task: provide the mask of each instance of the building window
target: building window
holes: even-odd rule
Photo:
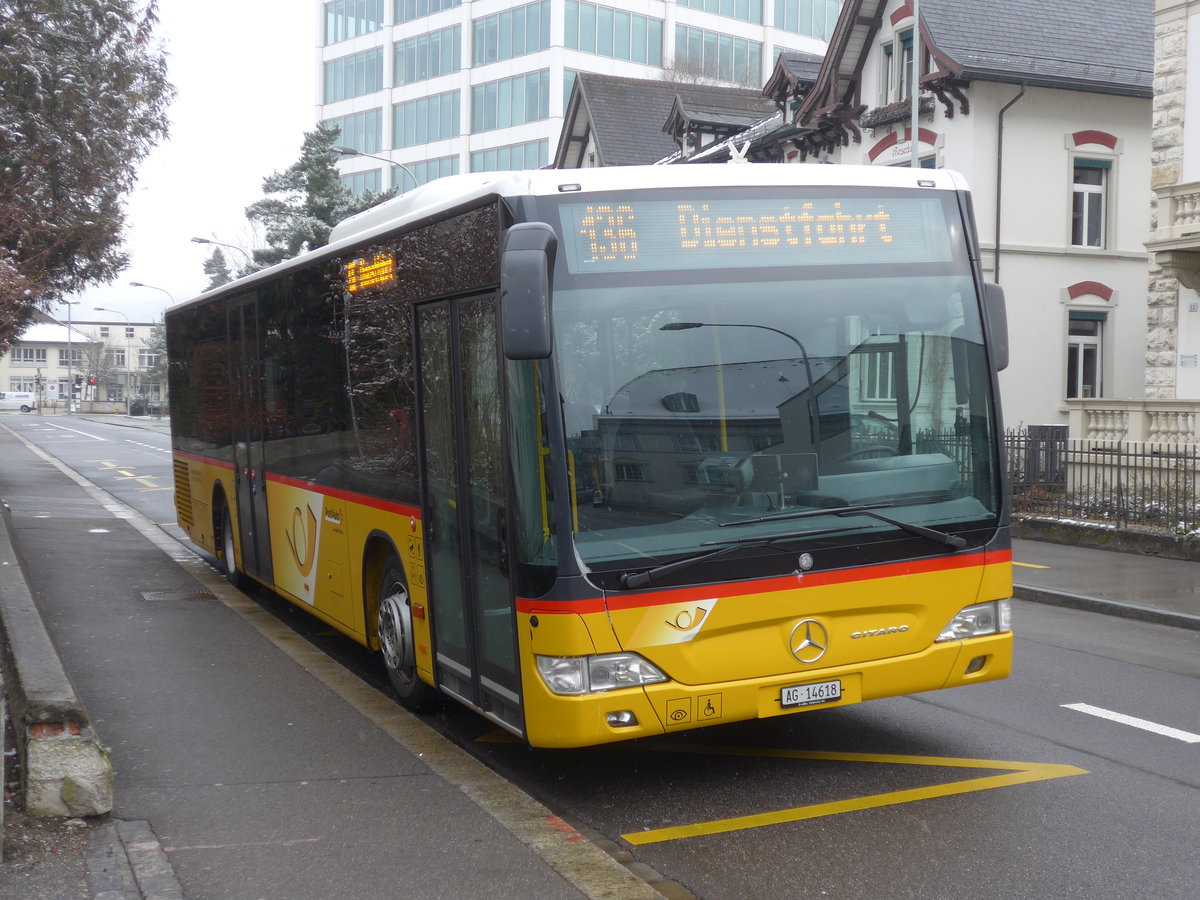
[[[454,26],[396,42],[394,46],[394,85],[399,86],[461,71],[461,25]]]
[[[73,347],[68,351],[65,347],[58,350],[58,366],[63,367],[69,366],[78,367],[82,366],[83,357],[81,348]]]
[[[508,145],[470,153],[471,172],[504,171],[535,169],[548,165],[548,139]]]
[[[473,133],[515,126],[530,122],[544,120],[549,117],[549,69],[545,69],[472,87],[471,129]]]
[[[401,192],[411,190],[420,184],[424,184],[442,177],[459,174],[459,155],[452,155],[429,160],[424,160],[407,163],[406,167],[412,174],[397,166],[392,169],[392,182],[394,186],[398,186]]]
[[[615,480],[627,482],[644,482],[646,479],[643,465],[631,463],[615,463],[614,467],[615,471]]]
[[[16,366],[45,366],[47,359],[47,350],[42,348],[16,347],[12,351],[11,365]]]
[[[350,55],[329,61],[324,64],[324,102],[328,104],[354,97],[366,95],[382,90],[383,86],[383,47],[378,47],[359,53]]]
[[[382,191],[382,169],[373,169],[367,171],[341,175],[341,184],[356,197],[367,193],[378,192]]]
[[[396,104],[393,109],[393,147],[402,148],[457,137],[460,133],[460,95],[457,90]]]
[[[99,335],[101,339],[107,339],[109,336],[109,326],[100,326],[99,331]]]
[[[395,23],[400,24],[430,15],[447,9],[456,8],[461,5],[461,0],[395,0]]]
[[[159,354],[150,349],[141,349],[139,352],[138,367],[145,369],[154,367],[158,361]]]
[[[775,0],[775,12],[774,23],[775,27],[793,33],[807,35],[827,40],[831,37],[840,13],[841,0]]]
[[[1106,246],[1107,201],[1112,161],[1106,160],[1075,158],[1073,165],[1071,245],[1077,247],[1102,248]]]
[[[135,337],[135,328],[131,326],[126,326],[125,331],[125,336],[126,340],[133,340]]]
[[[1103,312],[1089,312],[1071,311],[1069,315],[1067,353],[1066,398],[1093,398],[1102,396],[1102,356],[1103,328],[1107,314]]]
[[[882,45],[880,60],[880,106],[895,103],[911,98],[912,92],[913,45],[912,31],[908,30],[897,34],[892,42]]]
[[[757,24],[762,24],[762,0],[678,0],[676,5]],[[811,4],[812,0],[805,0]],[[818,1],[824,4],[824,0]]]
[[[549,0],[543,0],[493,15],[474,20],[473,64],[479,66],[509,59],[547,49],[549,45],[551,12]]]
[[[337,127],[341,130],[336,144],[364,153],[378,153],[382,148],[382,109],[374,109],[347,116],[326,120],[326,123]]]
[[[863,354],[861,367],[862,381],[861,399],[866,400],[895,400],[893,352],[889,351],[874,351]]]
[[[382,29],[383,23],[383,10],[384,0],[334,0],[325,4],[324,41],[325,45],[333,44]]]
[[[762,47],[760,43],[683,25],[676,25],[676,66],[689,73],[702,74],[728,82],[746,85],[761,85]]]
[[[565,7],[565,32],[564,43],[567,48],[637,63],[658,66],[662,65],[663,24],[662,20],[575,0],[567,0]]]
[[[105,352],[105,364],[111,367],[124,368],[126,364],[126,353],[124,349],[117,349]]]

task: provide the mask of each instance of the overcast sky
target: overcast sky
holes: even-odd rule
[[[287,167],[299,157],[303,135],[316,122],[317,77],[317,4],[309,0],[159,0],[160,36],[168,53],[169,77],[178,93],[169,113],[172,124],[170,136],[140,165],[138,185],[128,199],[126,249],[131,257],[131,266],[110,285],[93,288],[71,298],[81,302],[71,310],[73,319],[124,321],[120,316],[93,311],[96,305],[121,311],[135,321],[154,321],[171,302],[168,293],[178,302],[196,296],[208,281],[201,268],[214,247],[190,242],[195,235],[249,248],[255,243],[243,208],[262,196],[262,178]],[[129,287],[130,280],[152,285],[163,290]],[[59,305],[49,311],[65,320],[67,307]],[[235,250],[223,250],[232,264],[242,257]]]

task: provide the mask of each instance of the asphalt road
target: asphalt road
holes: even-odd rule
[[[1006,681],[582,751],[535,751],[513,742],[467,710],[452,706],[426,720],[585,832],[613,839],[653,868],[706,899],[755,897],[936,898],[1182,898],[1196,896],[1200,879],[1200,633],[1018,602],[1016,671]],[[175,535],[169,444],[166,435],[86,420],[21,416],[0,421]],[[370,659],[308,617],[262,592],[255,598],[367,680],[378,681]]]

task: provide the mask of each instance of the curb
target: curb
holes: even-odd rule
[[[147,822],[112,820],[97,829],[85,854],[88,886],[94,900],[182,900],[183,892],[158,838]]]
[[[113,803],[113,771],[107,752],[100,743],[85,708],[77,696],[41,618],[10,538],[8,507],[0,509],[0,661],[6,673],[5,685],[20,763],[23,806],[31,815],[43,817],[101,815],[111,811]]]
[[[1017,599],[1075,609],[1196,631],[1200,631],[1200,617],[1182,613],[1176,613],[1128,603],[1017,584],[1013,584],[1013,596]]]

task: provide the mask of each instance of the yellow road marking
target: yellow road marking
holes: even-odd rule
[[[620,836],[630,844],[641,845],[799,821],[833,815],[1014,785],[1086,774],[1086,770],[1067,765],[900,755],[740,748],[706,748],[670,747],[670,751],[788,759],[824,760],[980,769],[1007,770],[1007,774],[987,776],[932,786],[891,792],[770,812],[626,834]]]
[[[1014,561],[1011,565],[1024,567],[1028,568],[1041,569],[1049,569],[1051,566],[1018,562]]]

